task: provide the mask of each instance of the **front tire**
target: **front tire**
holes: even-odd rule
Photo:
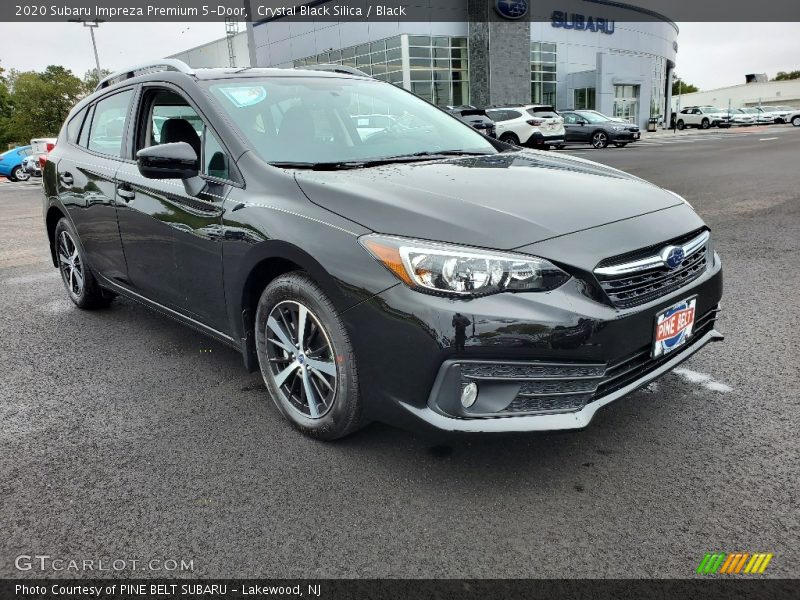
[[[685,124],[683,120],[679,120],[677,123],[677,129],[680,130],[684,130],[685,128]]]
[[[333,304],[320,287],[303,272],[293,272],[277,278],[268,285],[262,294],[258,304],[255,327],[257,353],[261,372],[269,393],[279,410],[298,430],[311,437],[324,440],[335,440],[355,432],[365,424],[359,392],[357,368],[355,354],[346,329]]]
[[[607,147],[609,143],[608,136],[605,132],[601,131],[596,131],[592,136],[592,146],[596,149],[602,149]]]
[[[57,260],[63,283],[68,294],[73,303],[80,308],[89,310],[107,307],[113,299],[113,295],[103,292],[87,263],[84,250],[72,225],[66,218],[62,217],[56,225],[54,243]]]
[[[800,127],[800,116],[795,116],[791,121],[792,125],[796,127]]]
[[[703,119],[701,123],[701,129],[709,129],[710,125],[710,123],[708,119]]]

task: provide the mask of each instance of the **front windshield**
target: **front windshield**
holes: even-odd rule
[[[241,130],[259,156],[269,163],[295,163],[312,164],[367,161],[399,156],[454,151],[492,154],[498,152],[484,137],[469,126],[411,94],[390,84],[367,80],[315,76],[261,77],[210,81],[205,85]]]
[[[601,123],[611,121],[611,119],[599,113],[589,112],[577,112],[578,115],[583,118],[590,123]]]

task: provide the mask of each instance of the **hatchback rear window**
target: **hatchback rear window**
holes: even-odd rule
[[[559,116],[556,112],[552,107],[536,107],[526,110],[532,116],[540,118],[558,118]]]

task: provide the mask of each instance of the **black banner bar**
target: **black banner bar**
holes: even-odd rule
[[[250,22],[265,22],[274,20],[335,22],[354,20],[405,22],[457,22],[467,20],[467,13],[472,12],[471,20],[525,20],[547,22],[560,20],[569,26],[580,28],[583,23],[600,18],[626,22],[660,21],[725,22],[800,22],[800,3],[796,0],[762,0],[756,3],[749,0],[632,0],[625,2],[614,0],[477,0],[485,2],[485,10],[467,10],[476,0],[3,0],[0,4],[0,22],[60,22],[72,20],[136,22],[159,21],[221,21],[226,18]]]
[[[145,580],[140,579],[88,580],[75,579],[55,580],[40,579],[0,580],[0,597],[4,600],[137,600],[198,600],[202,598],[220,600],[312,599],[317,600],[550,600],[589,598],[596,600],[614,599],[669,600],[691,599],[716,600],[782,600],[797,597],[798,580],[761,579],[744,576],[731,576],[680,580],[372,580]]]

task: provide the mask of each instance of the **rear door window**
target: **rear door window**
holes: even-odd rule
[[[527,110],[530,115],[539,118],[558,118],[559,116],[553,108],[549,107],[535,107]]]
[[[113,157],[121,157],[123,137],[130,105],[134,90],[127,90],[103,99],[98,102],[95,109],[88,140],[88,149]]]

